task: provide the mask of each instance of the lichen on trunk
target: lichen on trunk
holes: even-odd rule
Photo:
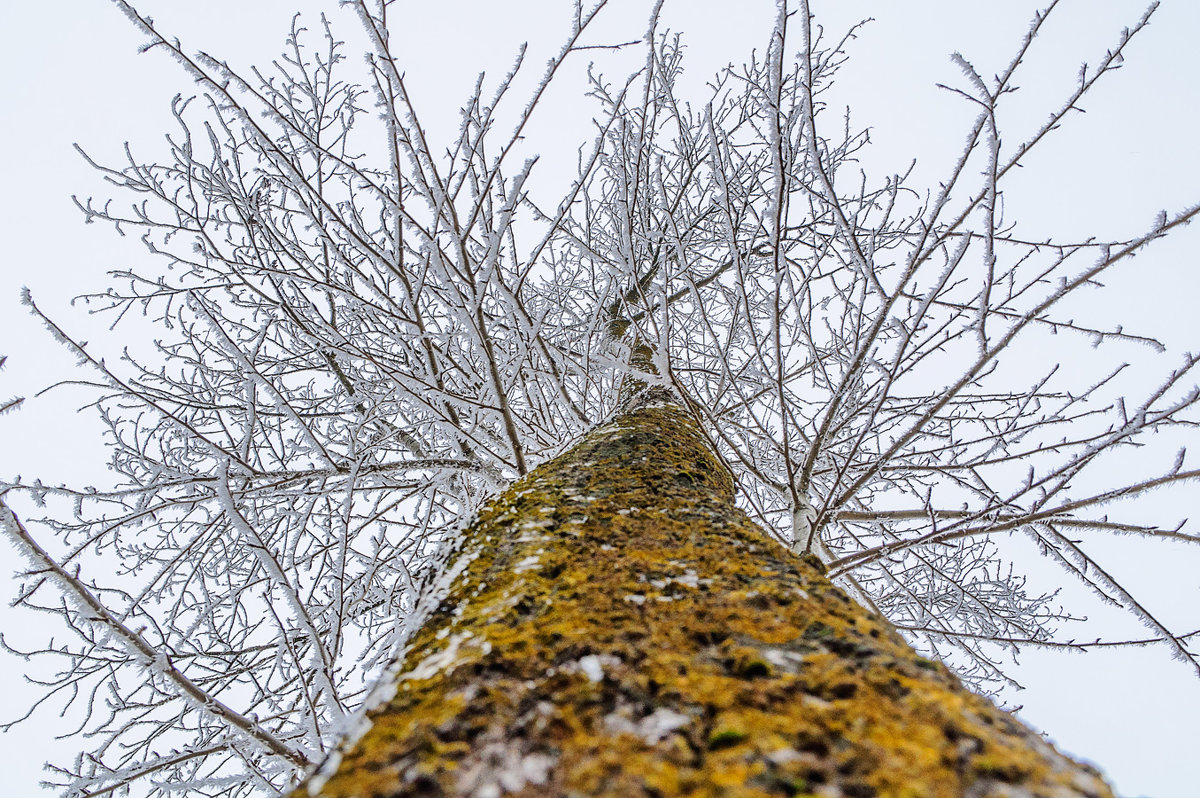
[[[404,653],[392,698],[368,715],[369,728],[343,751],[337,769],[298,788],[294,796],[377,798],[384,796],[822,796],[918,798],[1020,796],[1111,798],[1112,793],[1091,768],[1068,760],[1008,714],[966,689],[944,666],[919,657],[885,621],[867,612],[826,579],[814,558],[799,559],[750,521],[734,504],[734,484],[687,412],[670,402],[648,402],[593,430],[573,449],[534,470],[485,507],[466,535],[460,555],[470,561]]]

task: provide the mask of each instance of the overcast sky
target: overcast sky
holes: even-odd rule
[[[30,321],[18,302],[19,286],[30,286],[37,301],[77,333],[104,338],[69,297],[104,287],[105,271],[143,259],[139,243],[98,225],[85,227],[69,196],[103,194],[103,185],[70,146],[77,141],[103,160],[118,160],[125,140],[152,152],[170,125],[169,100],[193,88],[172,62],[156,53],[137,56],[138,35],[106,0],[40,0],[7,4],[0,36],[0,152],[4,188],[0,196],[0,350],[10,361],[0,378],[0,400],[72,377],[72,359]],[[1199,201],[1200,67],[1193,40],[1200,32],[1200,2],[1164,0],[1153,25],[1130,49],[1125,68],[1085,106],[1087,110],[1015,180],[1008,201],[1038,232],[1066,237],[1130,235],[1147,228],[1159,209],[1176,210]],[[856,124],[873,126],[876,145],[863,167],[902,172],[913,157],[927,181],[959,153],[971,109],[934,85],[961,79],[948,55],[960,50],[987,75],[1003,68],[1038,4],[1016,0],[817,0],[814,10],[833,32],[857,17],[876,17],[856,38],[838,97],[853,104]],[[1123,796],[1195,797],[1193,760],[1200,737],[1200,680],[1160,649],[1085,655],[1026,654],[1015,674],[1029,689],[1005,698],[1066,750],[1101,764]],[[482,68],[501,72],[522,40],[530,40],[534,65],[560,46],[568,0],[446,0],[410,3],[403,32],[405,67],[433,131],[457,127],[455,109]],[[1132,330],[1160,337],[1178,352],[1199,349],[1197,230],[1188,230],[1139,259],[1098,299]],[[337,3],[303,0],[143,0],[136,5],[192,50],[202,49],[241,65],[265,62],[277,54],[292,12],[325,8],[338,20]],[[74,412],[81,399],[65,391],[30,400],[23,411],[0,418],[0,475],[84,482],[103,472],[105,455],[91,418]],[[1066,0],[1035,54],[1007,122],[1017,130],[1043,120],[1084,59],[1094,62],[1145,9],[1145,0]],[[667,22],[686,32],[695,98],[711,71],[765,46],[774,4],[768,0],[667,0]],[[1178,630],[1200,627],[1200,559],[1193,550],[1123,541],[1102,549],[1123,577],[1145,590]],[[3,737],[0,752],[9,794],[35,796],[41,761],[77,746],[51,742],[52,734],[68,731],[52,706]],[[550,170],[570,166],[577,140],[587,132],[587,106],[572,99],[583,85],[569,76],[550,99],[555,111],[529,134]],[[649,4],[644,0],[615,0],[600,33],[614,41],[640,38]],[[39,619],[5,610],[0,619],[7,640],[21,645],[40,640]],[[0,702],[0,721],[20,714],[35,693],[10,675]],[[0,565],[8,573],[18,568],[12,549],[2,547]],[[19,672],[18,658],[1,656],[5,674]],[[1183,508],[1186,497],[1177,492],[1160,500]],[[120,352],[120,340],[101,345],[110,353]],[[352,40],[359,32],[350,24],[341,35]]]

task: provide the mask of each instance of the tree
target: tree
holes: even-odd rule
[[[78,635],[41,653],[64,662],[49,694],[80,694],[98,747],[60,775],[77,796],[134,783],[161,794],[168,783],[236,795],[282,785],[325,751],[410,628],[445,542],[485,499],[611,415],[628,380],[662,380],[681,394],[737,480],[739,501],[756,521],[801,552],[815,553],[849,592],[980,686],[1004,680],[1003,650],[1016,645],[1079,645],[1052,633],[1070,614],[1014,573],[1000,541],[1012,530],[1026,535],[1047,559],[1150,627],[1149,638],[1200,670],[1185,633],[1170,629],[1089,555],[1079,536],[1112,533],[1195,542],[1187,533],[1108,514],[1110,504],[1198,476],[1180,454],[1097,489],[1087,485],[1095,466],[1162,431],[1178,436],[1195,425],[1194,358],[1187,356],[1150,388],[1118,396],[1119,366],[1077,383],[1055,367],[1022,374],[1023,346],[1051,333],[1108,349],[1150,341],[1120,329],[1070,321],[1070,303],[1107,273],[1200,212],[1197,206],[1167,215],[1134,240],[1032,241],[1002,215],[1003,186],[1119,61],[1150,15],[1129,29],[1043,124],[1018,146],[1003,145],[996,116],[1054,4],[1038,15],[1007,69],[986,80],[963,58],[963,98],[980,110],[957,166],[927,193],[900,176],[873,183],[854,168],[869,136],[829,121],[824,101],[849,39],[828,40],[803,4],[783,6],[765,54],[717,76],[703,108],[692,110],[675,93],[682,66],[680,39],[648,26],[643,69],[617,82],[590,74],[598,133],[580,153],[578,176],[555,201],[541,201],[526,131],[564,63],[596,44],[587,34],[602,6],[578,10],[574,29],[528,98],[510,100],[522,61],[495,87],[481,81],[448,148],[429,140],[390,42],[386,4],[352,3],[362,22],[369,64],[361,75],[327,25],[308,32],[298,21],[273,72],[238,73],[207,55],[191,55],[124,2],[117,5],[200,84],[200,97],[177,101],[168,157],[97,168],[139,200],[130,210],[84,201],[85,216],[140,231],[171,268],[157,275],[127,271],[95,303],[119,319],[139,309],[164,326],[153,356],[110,365],[47,318],[47,325],[91,370],[120,483],[104,490],[14,482],[5,491],[65,504],[38,524],[55,551],[5,509],[5,527],[35,560],[21,602],[56,611]],[[97,582],[107,566],[124,578]]]
[[[485,506],[456,547],[445,589],[434,591],[421,626],[368,702],[373,710],[293,797],[358,798],[405,795],[741,795],[959,796],[1012,795],[1112,796],[1097,774],[1058,755],[1039,736],[961,685],[944,667],[916,655],[886,623],[827,582],[817,557],[795,558],[734,506],[733,476],[714,455],[700,427],[662,388],[637,393],[613,420],[590,431],[579,444],[527,475]]]

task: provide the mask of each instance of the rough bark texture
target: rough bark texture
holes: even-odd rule
[[[595,430],[573,449],[531,473],[486,507],[467,534],[460,557],[470,558],[443,602],[406,649],[393,698],[369,715],[369,729],[346,749],[334,774],[298,788],[294,796],[377,798],[384,796],[822,796],[918,798],[1020,796],[1111,798],[1112,793],[1091,768],[1072,762],[1008,714],[966,689],[940,664],[918,657],[888,624],[850,600],[814,566],[777,544],[733,505],[733,484],[688,415],[675,405],[648,403]]]

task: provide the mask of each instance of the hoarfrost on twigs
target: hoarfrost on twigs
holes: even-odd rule
[[[1200,203],[1170,212],[1137,234],[1061,241],[1027,227],[1004,193],[1031,155],[1089,120],[1076,112],[1146,29],[1153,7],[1071,83],[1022,140],[1000,126],[1018,81],[1033,78],[1025,58],[1060,3],[1038,14],[998,74],[956,52],[948,90],[971,111],[960,151],[940,178],[921,186],[907,161],[878,180],[862,172],[870,137],[829,101],[856,28],[831,39],[803,0],[779,0],[767,49],[715,75],[702,97],[683,97],[684,39],[663,30],[656,5],[641,41],[605,43],[593,24],[608,4],[574,5],[562,47],[528,83],[525,49],[499,81],[481,75],[448,139],[435,139],[424,118],[388,4],[350,0],[366,61],[352,58],[329,24],[294,21],[282,57],[248,72],[186,48],[123,0],[115,3],[155,51],[170,56],[196,85],[171,105],[173,126],[158,162],[128,148],[115,166],[88,160],[125,201],[76,200],[85,220],[136,232],[165,267],[158,273],[118,270],[109,289],[84,299],[123,330],[134,315],[159,326],[157,338],[107,360],[21,293],[21,300],[85,369],[77,375],[105,427],[116,485],[99,491],[18,479],[0,484],[0,521],[29,561],[19,603],[58,614],[76,635],[41,652],[61,675],[49,689],[79,696],[90,751],[54,777],[74,795],[204,789],[237,798],[275,793],[367,726],[363,709],[390,699],[400,684],[468,662],[478,641],[457,627],[438,654],[403,672],[397,663],[411,637],[434,612],[461,621],[465,606],[441,604],[468,564],[508,541],[464,547],[462,531],[489,498],[628,406],[678,403],[696,416],[723,466],[717,475],[678,463],[678,486],[736,486],[739,505],[780,541],[816,558],[851,596],[885,616],[926,653],[944,658],[977,687],[1009,684],[1005,658],[1022,645],[1087,649],[1055,629],[1083,612],[1032,586],[1001,542],[1019,532],[1045,560],[1151,630],[1133,643],[1163,646],[1200,675],[1194,642],[1097,560],[1092,539],[1112,534],[1195,543],[1180,525],[1153,523],[1139,512],[1139,496],[1200,478],[1175,451],[1199,428],[1196,359],[1157,361],[1165,345],[1085,305],[1110,275],[1200,214]],[[543,135],[559,135],[551,85],[568,79],[567,64],[642,47],[635,71],[610,79],[595,65],[584,73],[595,122],[565,186],[546,173]],[[575,534],[594,496],[565,485],[560,501],[524,490],[493,511],[523,517],[513,541]],[[504,741],[462,771],[466,788],[480,797],[543,782],[550,762]],[[665,564],[624,600],[633,614],[709,587],[703,572]],[[639,720],[615,712],[609,722],[654,744],[691,721],[663,708]],[[600,683],[621,661],[592,653],[577,660],[577,677]],[[1153,349],[1137,366],[1161,374],[1127,389],[1126,344]],[[521,579],[542,579],[542,552],[515,563]],[[23,523],[9,506],[46,504],[45,518]],[[162,739],[188,753],[160,755]],[[1097,477],[1115,459],[1121,476]],[[609,557],[619,540],[596,544]]]

